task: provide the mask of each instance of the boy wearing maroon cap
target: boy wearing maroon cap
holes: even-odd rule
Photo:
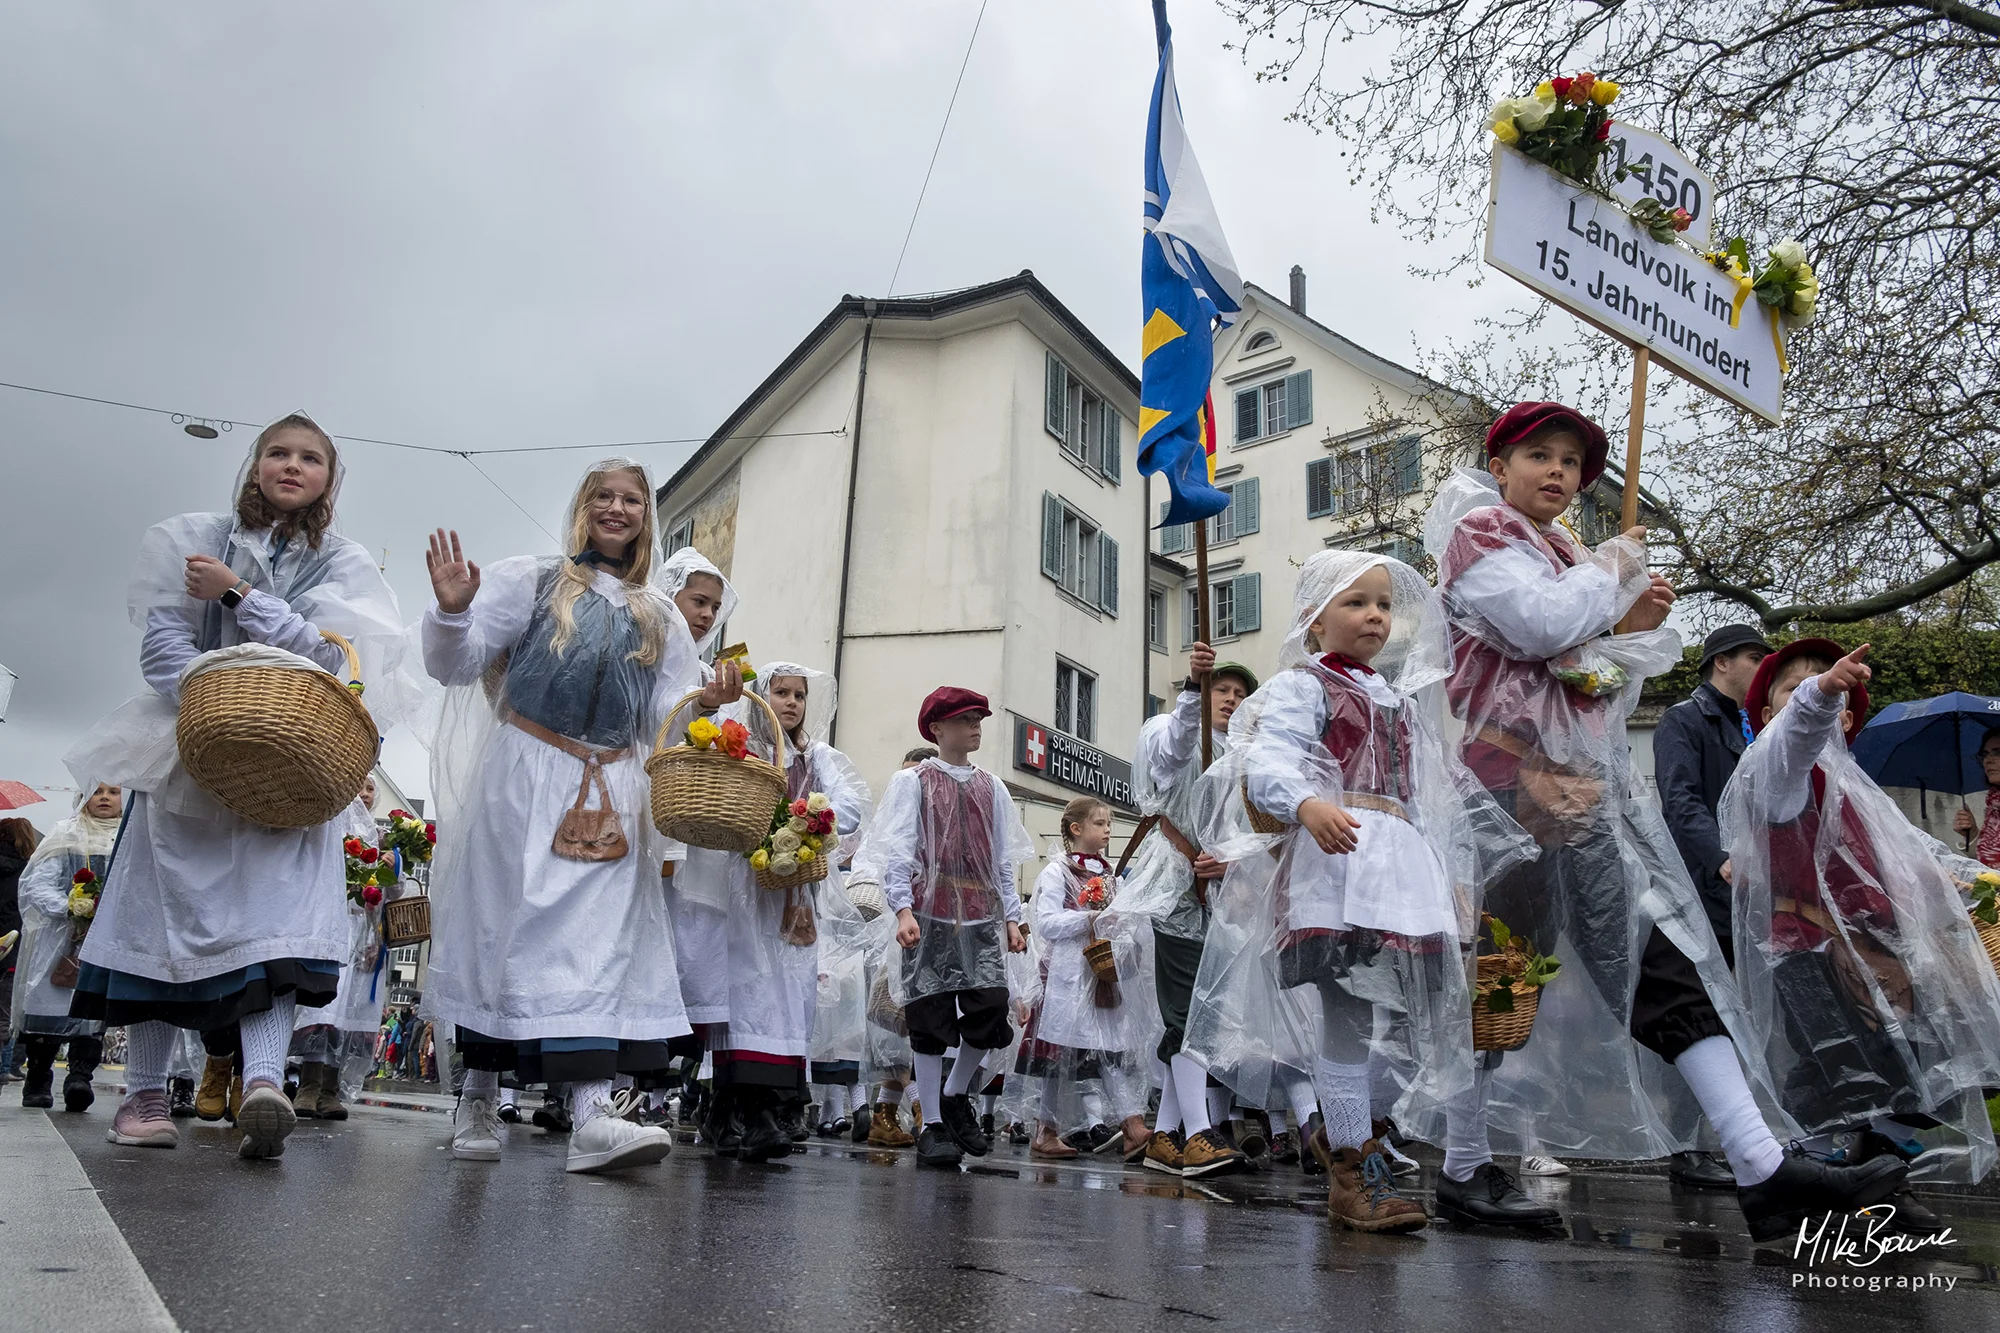
[[[1639,799],[1625,729],[1642,680],[1679,661],[1679,635],[1662,628],[1675,594],[1648,570],[1643,528],[1635,528],[1591,551],[1560,520],[1574,496],[1603,472],[1609,444],[1598,425],[1560,403],[1522,403],[1502,414],[1487,435],[1488,477],[1464,473],[1443,487],[1425,530],[1451,626],[1453,670],[1447,689],[1455,713],[1466,721],[1463,757],[1471,770],[1542,847],[1541,856],[1484,886],[1484,910],[1545,951],[1565,950],[1602,1005],[1559,978],[1528,1045],[1503,1074],[1499,1052],[1483,1055],[1472,1091],[1452,1107],[1437,1203],[1455,1221],[1538,1227],[1560,1221],[1556,1210],[1533,1203],[1491,1159],[1485,1122],[1489,1099],[1502,1098],[1549,1143],[1594,1156],[1651,1157],[1673,1145],[1650,1098],[1659,1073],[1644,1068],[1618,1026],[1681,1072],[1717,1131],[1739,1182],[1738,1199],[1758,1239],[1785,1234],[1806,1211],[1847,1210],[1877,1202],[1899,1185],[1905,1168],[1886,1159],[1849,1167],[1784,1153],[1762,1119],[1717,1004],[1741,1022],[1737,997],[1701,901],[1653,802]]]
[[[919,713],[919,734],[938,747],[939,755],[896,773],[887,787],[859,858],[879,867],[888,908],[897,916],[896,942],[902,949],[900,987],[923,1115],[916,1155],[921,1166],[956,1167],[966,1152],[982,1157],[991,1149],[969,1097],[987,1058],[1000,1059],[1013,1040],[1005,953],[1025,950],[1015,867],[1035,857],[1034,845],[1002,783],[969,761],[981,742],[981,724],[991,711],[985,696],[959,687],[941,687],[926,698]],[[953,1045],[962,1048],[948,1083],[943,1078],[943,1056]]]
[[[1783,1109],[1810,1135],[1807,1150],[1831,1154],[1835,1132],[1857,1131],[1839,1159],[1915,1161],[1927,1154],[1917,1134],[1955,1118],[1966,1132],[1957,1152],[1933,1152],[1925,1162],[1948,1170],[1957,1156],[1969,1169],[1955,1173],[1976,1181],[1992,1166],[1994,1152],[1979,1089],[2000,1080],[2000,989],[1952,881],[1933,848],[1846,752],[1868,711],[1866,645],[1846,655],[1828,639],[1804,639],[1785,645],[1762,662],[1745,699],[1755,736],[1725,791],[1719,812],[1731,862],[1737,969],[1755,1030],[1767,1039]],[[1905,1191],[1893,1197],[1892,1227],[1924,1235],[1941,1230],[1937,1217]]]

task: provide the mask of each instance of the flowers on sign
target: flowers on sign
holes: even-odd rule
[[[1628,211],[1633,220],[1643,227],[1656,242],[1672,243],[1679,233],[1686,232],[1693,220],[1691,214],[1678,207],[1670,208],[1650,195],[1634,203]]]
[[[1496,103],[1488,119],[1494,137],[1581,184],[1594,185],[1613,123],[1606,110],[1619,94],[1619,85],[1587,71],[1573,76],[1555,76],[1539,84],[1530,96],[1506,98]]]
[[[102,892],[102,884],[95,872],[87,866],[79,869],[73,877],[67,901],[68,914],[73,918],[87,920],[93,918]]]
[[[829,799],[823,793],[815,792],[787,803],[782,802],[774,809],[769,831],[760,846],[748,854],[754,869],[780,876],[794,875],[828,855],[827,844],[836,837],[836,817]]]

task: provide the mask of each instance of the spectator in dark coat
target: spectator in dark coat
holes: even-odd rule
[[[1755,627],[1736,623],[1714,631],[1705,639],[1700,670],[1702,681],[1689,699],[1666,710],[1654,735],[1654,769],[1665,819],[1690,874],[1700,892],[1725,958],[1732,958],[1732,892],[1716,814],[1719,799],[1747,745],[1750,731],[1741,705],[1760,662],[1772,649]],[[1699,1187],[1735,1188],[1727,1166],[1705,1153],[1676,1153],[1669,1172],[1680,1183]]]

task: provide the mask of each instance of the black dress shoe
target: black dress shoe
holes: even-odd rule
[[[811,1136],[806,1124],[803,1108],[794,1104],[781,1107],[776,1113],[776,1119],[780,1129],[791,1143],[806,1142]]]
[[[48,1109],[53,1107],[53,1071],[49,1068],[30,1068],[25,1076],[20,1104],[25,1108]]]
[[[946,1095],[941,1098],[940,1114],[944,1128],[950,1136],[965,1152],[977,1157],[989,1155],[992,1146],[991,1141],[982,1130],[968,1094]]]
[[[66,1075],[63,1086],[64,1105],[67,1112],[80,1113],[89,1109],[95,1099],[91,1072],[71,1070]]]
[[[1895,1209],[1888,1229],[1903,1234],[1925,1236],[1937,1235],[1946,1229],[1946,1224],[1905,1186],[1889,1197],[1886,1205]],[[1922,1155],[1921,1145],[1906,1146],[1871,1129],[1861,1132],[1852,1156],[1853,1162],[1860,1163],[1886,1157],[1910,1163]]]
[[[1673,1153],[1669,1165],[1669,1177],[1675,1184],[1696,1189],[1733,1190],[1737,1187],[1736,1179],[1724,1160],[1711,1153],[1693,1151]]]
[[[519,1123],[521,1117],[517,1104],[502,1102],[496,1111],[499,1119],[508,1124],[514,1124]]]
[[[865,1105],[858,1109],[853,1119],[850,1136],[851,1142],[858,1144],[866,1144],[872,1127],[873,1107]]]
[[[1261,1158],[1269,1152],[1272,1138],[1268,1116],[1264,1112],[1250,1111],[1243,1115],[1244,1132],[1237,1142],[1238,1148],[1250,1158]]]
[[[770,1108],[760,1108],[746,1114],[738,1154],[741,1161],[748,1162],[762,1162],[788,1156],[792,1150],[792,1140],[776,1114]]]
[[[170,1117],[175,1120],[195,1116],[194,1097],[194,1079],[183,1077],[175,1077],[170,1082]]]
[[[944,1125],[933,1122],[923,1128],[916,1147],[916,1161],[921,1166],[956,1169],[961,1163],[964,1153],[957,1139],[947,1131]],[[947,1107],[952,1099],[944,1098]]]
[[[1440,1173],[1437,1190],[1438,1215],[1463,1226],[1478,1224],[1543,1229],[1560,1225],[1562,1218],[1557,1209],[1535,1202],[1521,1190],[1517,1182],[1497,1164],[1489,1162],[1477,1167],[1469,1181],[1458,1182]]]
[[[1776,1174],[1753,1186],[1738,1186],[1737,1197],[1754,1241],[1768,1241],[1794,1233],[1810,1216],[1829,1213],[1849,1213],[1887,1199],[1901,1186],[1907,1174],[1907,1164],[1898,1157],[1883,1156],[1849,1166],[1832,1164],[1802,1153],[1788,1152]]]

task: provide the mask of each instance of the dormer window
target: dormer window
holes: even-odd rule
[[[1267,329],[1254,333],[1247,342],[1244,350],[1246,354],[1256,353],[1274,349],[1279,345],[1275,333]]]

